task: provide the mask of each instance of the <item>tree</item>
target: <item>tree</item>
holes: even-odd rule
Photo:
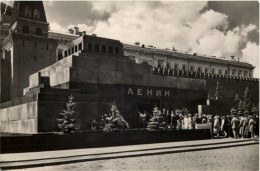
[[[252,108],[252,112],[254,115],[258,115],[259,114],[259,110],[258,105],[256,108],[255,104]]]
[[[218,98],[223,96],[222,89],[218,81],[217,80],[216,90],[215,97],[216,95],[216,100],[218,100]]]
[[[238,104],[240,100],[239,96],[238,95],[237,93],[234,100],[236,103],[237,104]]]
[[[159,107],[154,107],[153,111],[153,115],[148,123],[147,128],[147,130],[152,131],[150,130],[166,129],[167,126],[166,117],[163,116],[163,115],[158,108]]]
[[[237,113],[237,109],[233,107],[230,112],[231,115],[236,115]]]
[[[245,110],[244,105],[242,100],[240,100],[238,104],[237,111],[238,116],[239,115],[243,115]]]
[[[65,134],[71,134],[76,132],[77,130],[77,128],[75,122],[75,118],[76,112],[75,110],[77,106],[77,104],[78,103],[74,102],[74,98],[71,94],[68,98],[68,102],[66,104],[66,110],[62,110],[61,114],[60,112],[61,117],[57,119],[58,122],[58,126],[61,132]]]
[[[244,93],[244,109],[250,111],[252,110],[252,105],[251,98],[248,87],[247,87]]]
[[[123,117],[120,113],[121,112],[117,109],[116,105],[112,105],[111,108],[111,114],[108,115],[108,117],[105,113],[105,125],[103,131],[106,132],[113,132],[113,130],[118,129],[121,131],[125,130],[123,129],[125,128],[129,128],[129,124],[128,123]]]

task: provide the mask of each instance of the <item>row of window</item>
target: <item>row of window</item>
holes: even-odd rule
[[[28,7],[26,7],[25,10],[25,17],[26,17],[30,18],[31,16],[32,10]],[[33,12],[34,15],[33,15],[35,19],[39,19],[40,17],[40,13],[38,9],[34,9]]]
[[[233,69],[231,72],[231,75],[236,76],[236,72],[238,77],[244,76],[242,77],[250,77],[250,79],[252,75],[246,71],[242,72],[240,69],[237,73],[236,70]],[[225,71],[223,74],[222,69],[219,69],[217,73],[215,70],[215,68],[212,68],[211,73],[215,74],[224,75],[229,75],[228,70],[225,70]],[[183,65],[182,69],[183,71],[187,71],[187,65]],[[194,68],[194,66],[190,66],[190,70],[188,71],[195,71]],[[202,69],[202,67],[198,67],[198,72],[203,72]],[[204,71],[205,73],[209,73],[209,69],[207,68],[205,68]],[[173,69],[177,70],[179,69],[177,64],[176,66],[175,64],[175,67]],[[163,68],[159,65],[158,66],[159,68]],[[171,68],[167,66],[166,68]]]
[[[236,75],[240,77],[241,76],[248,77],[248,72],[246,71],[242,72],[241,70],[235,71],[237,70],[233,69],[230,74],[236,76]],[[214,74],[217,73],[221,75],[226,74],[224,75],[229,75],[228,70],[223,71],[222,69],[219,69],[217,72],[215,68],[212,68],[210,72]],[[158,60],[158,67],[162,67],[163,62],[162,60]],[[187,65],[183,64],[185,65],[182,65],[182,70],[185,71],[187,70]],[[179,69],[179,64],[174,64],[174,69],[177,70]],[[204,68],[204,72],[206,73],[210,73],[209,68],[205,67],[207,68]],[[195,66],[193,66],[191,65],[189,70],[191,71],[195,71]],[[203,72],[202,67],[198,66],[198,70],[196,71],[200,72]],[[166,69],[167,68],[171,68],[170,63],[167,63]],[[251,77],[251,73],[249,73],[249,77]]]
[[[68,56],[77,52],[81,50],[82,50],[82,43],[81,43],[77,45],[76,45],[73,47],[64,51],[64,57]]]
[[[90,43],[88,43],[87,50],[89,52],[99,52],[113,54],[117,54],[118,56],[119,52],[119,47],[108,46],[108,48],[106,45],[102,45]]]
[[[22,31],[23,34],[30,34],[30,30],[28,26],[24,25],[26,26],[23,26]],[[35,31],[35,35],[42,36],[43,35],[42,30],[41,28],[37,28]]]

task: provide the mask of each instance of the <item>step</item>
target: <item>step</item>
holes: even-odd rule
[[[153,144],[133,145],[129,146],[111,147],[99,148],[85,149],[69,150],[40,152],[30,153],[26,153],[6,154],[0,155],[1,158],[0,167],[4,169],[12,169],[34,167],[53,165],[62,164],[66,164],[75,162],[79,162],[95,160],[101,160],[117,158],[132,157],[152,155],[156,155],[174,153],[187,152],[205,150],[209,150],[221,148],[226,148],[240,146],[251,145],[258,144],[258,141],[246,140],[222,139],[220,140],[205,140],[182,142],[163,143]]]

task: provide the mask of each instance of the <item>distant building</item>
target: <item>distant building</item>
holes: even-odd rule
[[[205,56],[194,53],[195,54],[184,53],[176,51],[165,50],[153,48],[146,48],[139,46],[134,45],[124,44],[124,55],[128,56],[132,59],[136,61],[137,63],[141,63],[145,62],[156,67],[160,67],[171,68],[177,70],[191,71],[205,73],[211,73],[221,75],[229,75],[246,78],[252,78],[252,75],[254,67],[250,63],[240,62],[237,60],[235,60],[233,56],[229,59],[219,58],[213,57],[215,56],[209,57]]]
[[[28,1],[15,1],[13,5],[11,17],[11,21],[9,27],[9,34],[2,43],[1,68],[0,76],[1,82],[1,101],[8,101],[15,98],[23,96],[23,90],[29,83],[29,76],[39,70],[52,64],[56,62],[58,41],[54,39],[48,38],[48,24],[46,19],[44,7],[42,2],[38,1],[33,3]]]

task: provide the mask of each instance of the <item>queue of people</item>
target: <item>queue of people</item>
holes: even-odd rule
[[[237,115],[227,115],[223,116],[215,115],[216,116],[205,114],[200,115],[196,114],[192,115],[188,111],[184,112],[178,109],[170,111],[164,108],[158,111],[165,117],[165,121],[168,126],[168,128],[180,130],[181,129],[195,129],[197,124],[212,124],[213,136],[218,136],[238,138],[253,138],[258,137],[259,133],[259,120],[258,115],[245,115],[241,116]],[[153,116],[146,112],[143,113],[139,112],[140,123],[140,127],[145,128],[149,120]]]
[[[221,136],[237,138],[253,138],[258,137],[259,133],[259,120],[258,115],[242,115],[244,116],[234,115],[233,116],[229,115],[220,117],[218,115],[214,117],[214,125],[213,123],[214,132],[215,136]]]
[[[173,111],[170,111],[164,108],[161,110],[159,110],[159,115],[162,115],[165,119],[166,124],[167,122],[168,128],[180,130],[181,129],[195,129],[196,124],[201,124],[202,122],[202,118],[197,114],[193,115],[189,113],[188,113],[187,109],[184,113],[183,110],[181,110],[177,109]],[[152,116],[153,115],[151,115],[145,111],[144,112],[144,113],[139,112],[140,126],[141,127],[145,128],[146,127],[148,122]]]

